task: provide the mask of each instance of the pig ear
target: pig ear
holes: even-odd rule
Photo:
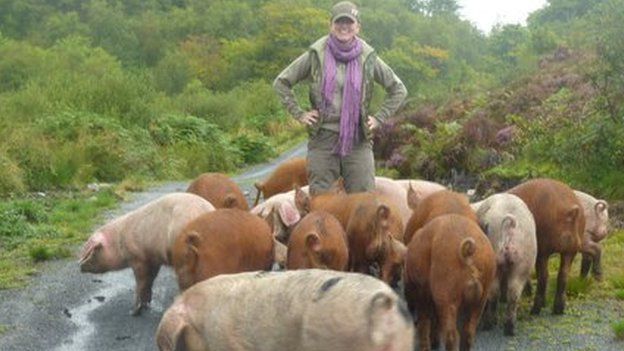
[[[284,224],[289,227],[297,223],[301,218],[300,214],[289,202],[284,202],[278,208],[278,212],[281,219]]]
[[[608,205],[606,201],[604,200],[598,200],[595,205],[594,207],[596,213],[600,213],[607,210],[608,209]]]
[[[295,205],[298,210],[301,214],[306,214],[310,212],[310,199],[309,195],[304,192],[299,186],[300,185],[296,185],[295,194]]]
[[[569,222],[574,222],[575,220],[578,216],[580,212],[580,209],[578,205],[573,205],[572,208],[567,211],[565,215],[565,220]]]
[[[81,264],[89,260],[99,251],[103,249],[103,243],[101,242],[90,243],[90,246],[88,242],[85,246],[81,254],[79,263]]]
[[[186,239],[187,247],[189,249],[189,253],[193,255],[191,258],[196,259],[198,255],[198,248],[201,241],[200,237],[199,236],[196,232],[190,232]]]
[[[409,187],[407,193],[407,199],[408,207],[413,210],[415,210],[418,205],[418,204],[422,199],[422,194],[414,189],[412,186],[411,182],[409,182]]]
[[[238,205],[238,201],[234,195],[233,194],[229,194],[224,198],[223,202],[223,206],[226,208],[236,208]]]
[[[372,298],[369,308],[369,322],[371,335],[370,336],[374,345],[381,345],[386,344],[392,336],[388,331],[388,325],[393,324],[396,315],[393,313],[393,309],[395,302],[387,293],[379,292]]]
[[[165,320],[158,329],[156,339],[157,345],[160,351],[161,350],[182,351],[187,350],[186,339],[185,335],[189,328],[189,324],[182,322],[180,318],[175,318],[175,319]]]

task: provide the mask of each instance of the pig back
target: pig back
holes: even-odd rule
[[[457,214],[462,215],[472,220],[476,223],[478,222],[475,212],[471,207],[467,197],[462,194],[448,190],[442,190],[434,192],[430,195],[425,197],[418,203],[405,227],[404,241],[407,245],[416,231],[424,226],[429,221],[438,216],[446,214]]]
[[[268,198],[276,194],[293,190],[295,184],[300,186],[304,186],[308,184],[307,169],[307,160],[304,158],[294,158],[280,164],[270,176],[259,185],[265,198]]]
[[[220,173],[204,173],[192,181],[187,190],[187,192],[195,194],[200,196],[207,200],[217,208],[230,208],[234,207],[244,210],[248,210],[249,206],[246,199],[238,186],[234,181],[224,174]]]
[[[555,252],[564,253],[575,253],[580,250],[585,226],[585,217],[580,204],[571,188],[562,182],[550,179],[534,179],[521,184],[507,191],[521,198],[530,210],[535,220],[538,251],[541,255],[547,255]]]
[[[293,230],[288,242],[288,248],[286,268],[291,269],[320,268],[339,270],[345,270],[347,266],[348,252],[345,232],[342,226],[335,217],[324,211],[313,211],[304,217]]]
[[[116,248],[127,261],[148,261],[154,264],[170,264],[171,251],[175,240],[180,234],[185,226],[203,214],[213,211],[214,207],[206,200],[194,194],[182,193],[171,193],[163,196],[147,204],[116,219],[98,230],[111,236],[109,240],[117,244]]]
[[[453,214],[447,214],[434,218],[418,231],[408,246],[406,261],[406,274],[407,284],[416,283],[421,286],[428,286],[431,293],[436,299],[452,299],[446,302],[456,301],[456,299],[470,298],[472,303],[482,299],[488,291],[496,273],[495,254],[489,241],[476,222],[461,215]],[[465,295],[468,287],[472,287],[473,294]],[[469,242],[468,250],[463,247]]]
[[[345,351],[350,350],[373,351],[389,350],[406,351],[413,349],[413,324],[410,317],[398,296],[384,283],[374,278],[355,273],[311,269],[282,272],[254,272],[220,276],[198,283],[179,296],[163,317],[158,328],[157,337],[160,346],[162,341],[176,342],[180,336],[179,330],[186,329],[196,334],[192,337],[185,335],[187,340],[195,338],[198,348],[187,348],[193,350],[285,351],[296,350],[301,351],[324,350]]]
[[[259,217],[238,209],[218,209],[199,217],[187,225],[177,239],[174,245],[173,256],[173,265],[177,275],[180,288],[184,289],[197,282],[221,274],[257,270],[267,270],[271,268],[274,259],[273,250],[273,237],[267,224]]]

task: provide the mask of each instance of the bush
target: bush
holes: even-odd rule
[[[273,157],[277,156],[275,149],[271,146],[269,138],[259,133],[249,132],[244,132],[234,137],[232,141],[234,145],[241,153],[243,161],[247,164],[259,163],[267,160]]]

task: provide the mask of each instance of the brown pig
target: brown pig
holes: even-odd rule
[[[483,201],[476,212],[481,227],[492,244],[497,260],[497,278],[492,285],[491,296],[484,318],[484,327],[488,329],[496,324],[496,315],[498,303],[498,298],[502,295],[506,297],[507,305],[504,328],[505,335],[514,335],[517,311],[523,289],[530,280],[530,275],[536,260],[537,246],[535,223],[533,216],[524,202],[518,197],[511,194],[504,193],[492,195]]]
[[[307,160],[304,158],[293,158],[282,163],[272,172],[268,178],[261,182],[256,182],[254,185],[258,191],[254,204],[255,207],[258,203],[261,195],[266,199],[276,194],[293,190],[295,185],[304,186],[308,184],[307,169]]]
[[[555,253],[559,253],[561,258],[557,281],[557,285],[553,309],[553,314],[563,314],[565,307],[565,293],[570,267],[577,252],[581,250],[585,223],[585,218],[581,206],[572,189],[564,183],[550,179],[534,179],[521,184],[507,191],[521,198],[526,204],[533,215],[535,221],[538,250],[536,262],[537,282],[537,289],[531,313],[538,314],[545,305],[545,298],[548,276],[548,258]]]
[[[441,341],[447,350],[470,350],[474,344],[475,336],[480,316],[487,300],[490,287],[495,277],[496,265],[494,252],[487,238],[475,221],[464,216],[455,214],[448,214],[435,217],[415,233],[413,238],[408,245],[404,271],[405,297],[411,312],[417,315],[417,328],[420,350],[431,351],[431,345]],[[463,330],[459,334],[457,327],[459,320],[463,320]]]
[[[131,267],[134,273],[136,284],[135,302],[133,314],[137,315],[151,302],[152,294],[152,284],[158,273],[161,265],[171,265],[171,251],[176,238],[187,224],[201,215],[213,211],[214,207],[206,200],[196,195],[187,193],[173,193],[164,196],[113,220],[96,230],[84,245],[80,260],[80,268],[82,272],[101,273]]]
[[[311,197],[298,189],[295,195],[295,202],[300,212],[323,210],[335,216],[345,229],[347,237],[349,256],[349,270],[367,274],[371,265],[378,264],[382,280],[394,286],[400,277],[400,270],[402,266],[404,249],[402,242],[403,224],[398,212],[393,206],[391,201],[372,193],[357,193],[347,194],[341,191],[324,193]]]
[[[288,243],[288,253],[286,267],[288,269],[296,269],[317,268],[339,270],[346,270],[348,261],[348,251],[345,231],[340,223],[335,217],[324,211],[313,211],[304,217],[293,230]]]
[[[313,269],[278,272],[252,272],[218,276],[198,283],[181,294],[163,316],[156,332],[156,341],[160,351],[184,350],[193,351],[294,351],[318,351],[322,350],[341,351],[413,351],[413,321],[398,295],[382,282],[362,274]]]
[[[586,221],[583,240],[582,251],[581,277],[586,278],[591,267],[593,277],[597,280],[601,281],[603,277],[601,263],[602,251],[602,247],[600,243],[608,234],[608,223],[609,219],[608,210],[608,203],[604,200],[599,200],[588,194],[580,191],[574,190],[575,195],[582,206]]]
[[[410,187],[407,195],[409,204],[413,211],[412,215],[407,223],[405,227],[404,239],[404,243],[408,244],[416,231],[424,226],[430,220],[440,215],[452,213],[462,215],[478,223],[476,215],[465,195],[449,190],[443,190],[437,191],[423,198]]]
[[[195,283],[220,274],[233,273],[256,270],[270,270],[274,260],[274,242],[268,225],[260,218],[248,212],[237,209],[218,209],[200,216],[186,226],[176,240],[173,247],[172,264],[176,273],[180,289],[184,290]]]
[[[225,174],[219,173],[203,173],[190,183],[187,192],[198,195],[206,199],[217,208],[238,208],[246,211],[250,209],[245,197],[237,184]]]

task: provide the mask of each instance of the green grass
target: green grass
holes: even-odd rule
[[[616,339],[622,341],[624,341],[624,320],[620,320],[620,321],[613,323],[613,330],[615,334]]]
[[[0,289],[14,288],[22,286],[28,282],[30,276],[36,273],[41,263],[49,260],[71,257],[76,246],[84,240],[101,218],[100,216],[105,210],[110,209],[118,204],[120,197],[112,187],[95,192],[74,192],[52,193],[44,195],[33,195],[20,199],[4,199],[0,204]]]

